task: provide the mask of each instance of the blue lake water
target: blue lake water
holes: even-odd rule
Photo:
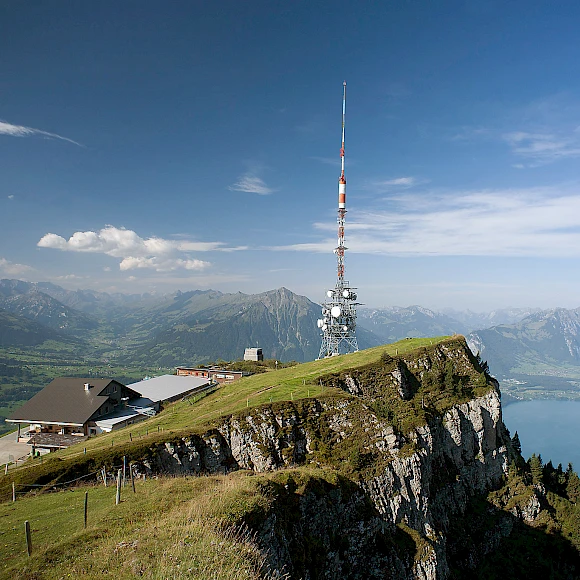
[[[551,459],[555,467],[561,462],[565,469],[570,461],[578,473],[580,469],[580,401],[544,400],[537,400],[512,403],[503,407],[503,419],[512,436],[517,430],[522,447],[522,454],[526,459],[533,453],[540,453],[545,464]]]

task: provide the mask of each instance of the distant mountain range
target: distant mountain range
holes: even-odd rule
[[[371,331],[387,342],[392,342],[407,337],[414,338],[468,333],[478,329],[485,328],[498,324],[510,324],[518,322],[539,309],[508,309],[498,310],[487,313],[477,313],[470,311],[458,311],[450,309],[438,312],[417,305],[406,307],[393,307],[378,309],[360,308],[358,315],[358,325]]]
[[[77,339],[79,346],[85,345],[91,356],[164,366],[194,364],[219,359],[234,360],[242,357],[246,347],[259,345],[267,358],[302,361],[313,360],[319,354],[320,338],[316,323],[321,308],[305,297],[297,295],[285,288],[253,295],[240,293],[226,294],[214,290],[183,292],[163,296],[110,294],[88,290],[70,291],[49,283],[31,283],[15,280],[0,280],[1,344],[8,346],[32,346],[47,340],[68,342]],[[367,348],[381,343],[380,338],[361,328],[358,336],[360,348]]]
[[[253,295],[199,290],[163,295],[137,295],[111,294],[87,290],[70,291],[50,283],[32,283],[15,280],[0,280],[0,347],[36,347],[49,341],[53,350],[60,344],[89,360],[107,360],[126,364],[167,366],[192,365],[219,359],[230,360],[241,358],[246,347],[260,345],[266,357],[287,360],[308,361],[317,357],[321,339],[315,322],[321,313],[319,305],[284,288]],[[357,320],[357,338],[361,349],[410,337],[424,337],[457,334],[466,335],[472,349],[488,361],[492,373],[504,379],[534,376],[547,383],[547,377],[580,376],[580,310],[505,309],[486,313],[451,311],[438,312],[419,306],[374,309],[360,307]]]
[[[564,367],[580,367],[580,309],[571,310],[558,308],[536,312],[513,324],[504,324],[470,333],[467,338],[473,351],[479,351],[482,357],[488,359],[492,373],[502,376],[509,376],[515,373],[531,374],[532,369],[544,368],[546,370],[553,368],[561,372]]]

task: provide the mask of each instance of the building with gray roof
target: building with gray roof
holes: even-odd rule
[[[163,375],[158,377],[146,379],[130,385],[130,388],[142,394],[142,396],[157,404],[158,409],[159,405],[162,401],[170,402],[178,400],[188,395],[211,384],[211,377],[168,375]]]

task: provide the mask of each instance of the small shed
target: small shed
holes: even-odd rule
[[[244,354],[244,360],[249,361],[262,361],[264,360],[262,348],[255,347],[257,348],[246,348]]]

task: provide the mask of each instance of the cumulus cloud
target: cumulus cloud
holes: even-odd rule
[[[69,138],[56,134],[29,127],[11,124],[0,120],[0,135],[5,135],[17,137],[25,137],[37,135],[52,138],[63,140],[81,147],[85,147],[83,145]]]
[[[351,253],[383,254],[394,256],[461,256],[580,257],[580,190],[580,186],[537,188],[518,190],[489,190],[440,193],[434,192],[391,199],[389,209],[375,209],[351,214],[347,229],[347,244]],[[337,228],[333,223],[319,223],[314,226],[319,231],[328,231],[329,237],[316,243],[295,244],[272,249],[312,252],[327,252],[336,246],[336,238],[330,235]]]
[[[277,190],[266,185],[266,184],[262,179],[251,173],[246,173],[241,176],[236,183],[228,187],[229,190],[246,192],[251,193],[256,193],[260,195],[269,195]]]
[[[201,270],[210,266],[209,262],[191,258],[187,253],[193,251],[235,251],[246,247],[237,247],[231,248],[220,242],[199,242],[184,240],[169,240],[157,237],[142,238],[135,231],[109,225],[96,232],[91,231],[75,232],[68,240],[61,236],[53,233],[48,233],[40,239],[37,245],[41,247],[67,251],[105,254],[117,258],[122,258],[119,266],[122,271],[137,269],[152,269],[159,272],[171,271],[179,269],[190,270]]]
[[[7,196],[9,200],[13,200],[15,196],[12,194],[11,194]]]
[[[29,266],[25,265],[11,262],[4,258],[0,258],[0,273],[7,275],[20,275],[33,269]]]

